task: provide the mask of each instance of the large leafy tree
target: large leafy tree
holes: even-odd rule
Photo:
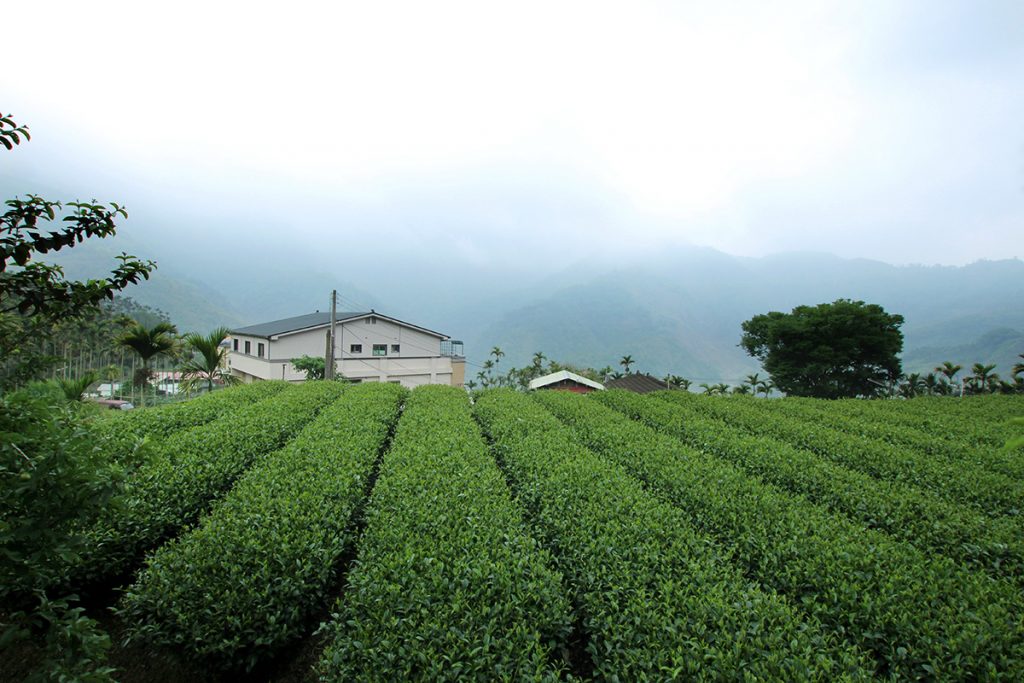
[[[189,333],[184,338],[186,349],[192,353],[192,357],[185,360],[179,369],[182,373],[182,387],[188,391],[205,381],[208,391],[212,391],[214,382],[229,384],[237,384],[240,380],[228,372],[225,361],[229,349],[221,343],[229,336],[230,332],[226,327],[220,327],[205,335],[198,333]]]
[[[98,305],[129,285],[148,278],[155,265],[152,261],[140,261],[126,254],[118,256],[119,263],[106,278],[81,281],[66,280],[61,267],[36,261],[35,256],[72,247],[90,237],[107,237],[116,234],[116,219],[127,218],[127,211],[118,204],[105,205],[95,202],[60,202],[29,195],[25,198],[7,199],[0,220],[0,358],[0,388],[31,378],[35,374],[37,355],[32,350],[40,337],[48,336],[56,323],[94,313]],[[27,128],[18,125],[8,116],[0,115],[0,144],[9,150],[29,138]]]
[[[888,313],[879,305],[842,299],[815,306],[799,306],[790,313],[774,312],[755,316],[742,324],[743,334],[740,345],[751,355],[759,359],[776,388],[790,395],[824,398],[838,398],[873,395],[878,388],[892,383],[901,373],[899,354],[902,349],[902,316]]]

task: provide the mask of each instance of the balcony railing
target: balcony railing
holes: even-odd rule
[[[464,358],[464,345],[462,341],[456,340],[441,340],[441,355],[446,357],[457,358]]]

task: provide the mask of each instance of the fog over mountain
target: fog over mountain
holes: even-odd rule
[[[677,374],[701,382],[738,382],[748,373],[759,371],[758,363],[738,348],[741,322],[756,314],[847,298],[869,300],[905,317],[905,371],[929,371],[942,361],[996,363],[1006,373],[1024,347],[1024,260],[981,261],[965,266],[901,266],[818,253],[788,253],[759,258],[735,257],[711,248],[680,248],[618,264],[596,259],[571,264],[552,257],[547,270],[530,267],[484,268],[456,258],[433,264],[396,258],[387,272],[358,261],[331,265],[315,259],[310,267],[283,266],[262,250],[235,249],[218,263],[205,265],[204,257],[164,257],[152,280],[128,292],[139,301],[166,311],[183,328],[204,330],[220,324],[244,325],[328,308],[330,288],[338,288],[341,310],[377,310],[463,339],[470,362],[479,366],[494,345],[505,350],[504,367],[526,364],[536,350],[560,361],[595,367],[614,366],[623,354],[633,355],[640,371]],[[99,275],[120,239],[101,249],[89,243],[59,256],[70,274],[82,277]]]
[[[297,1],[286,13],[269,6],[182,2],[174,7],[41,0],[18,8],[21,26],[47,26],[45,37],[28,30],[5,34],[7,52],[27,57],[0,75],[0,108],[31,128],[32,141],[0,155],[0,195],[117,201],[131,212],[116,239],[61,256],[71,272],[95,275],[120,250],[158,261],[161,269],[131,295],[168,311],[185,329],[249,323],[326,308],[330,289],[339,288],[346,308],[376,308],[464,339],[474,363],[499,344],[513,365],[538,350],[560,360],[603,366],[628,353],[647,371],[734,381],[757,366],[737,349],[740,322],[756,313],[848,297],[873,301],[905,316],[907,369],[922,369],[939,360],[1004,362],[1024,326],[1019,316],[1024,246],[1024,4],[1016,1],[863,3],[823,0],[770,5],[763,3],[517,3],[507,8],[472,2],[323,4]]]

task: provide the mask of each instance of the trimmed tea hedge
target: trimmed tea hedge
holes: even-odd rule
[[[571,629],[570,609],[557,573],[548,568],[550,558],[526,532],[519,507],[512,500],[506,484],[471,417],[466,392],[451,387],[427,386],[413,390],[398,426],[392,447],[385,457],[366,514],[367,524],[320,667],[323,680],[340,681],[367,680],[558,680],[561,668],[557,656]]]
[[[892,401],[862,401],[846,400],[841,402],[845,409],[853,410],[868,417],[896,421],[954,441],[961,441],[971,445],[985,445],[1001,447],[1012,433],[1007,424],[1010,418],[1024,416],[1024,401],[1021,396],[982,395],[963,397],[919,397],[912,400]]]
[[[1024,575],[1024,547],[1018,526],[1006,518],[993,520],[969,507],[956,505],[928,493],[896,483],[879,480],[820,458],[812,453],[768,437],[755,436],[733,428],[723,421],[705,417],[689,405],[646,399],[637,395],[612,392],[598,400],[662,433],[679,438],[692,448],[715,455],[778,487],[801,494],[813,501],[924,549],[939,552],[951,558],[982,569],[997,577],[1009,577],[1019,581]],[[548,393],[537,395],[543,404],[558,413],[562,403]]]
[[[780,415],[767,416],[760,413],[745,400],[710,400],[679,391],[668,391],[651,394],[659,399],[687,404],[755,434],[771,436],[812,452],[839,464],[875,477],[929,490],[948,500],[972,505],[992,516],[1021,514],[1024,497],[1024,483],[994,472],[973,468],[968,468],[923,454],[896,448],[889,444],[863,439],[812,423],[806,423]]]
[[[339,397],[345,385],[329,382],[311,382],[289,389],[273,400],[253,404],[211,424],[176,433],[164,441],[127,483],[120,505],[114,506],[90,531],[92,551],[83,560],[76,573],[83,581],[115,576],[133,566],[146,550],[156,546],[196,519],[259,458],[278,449],[288,441],[324,407]]]
[[[370,383],[348,389],[338,401],[324,409],[292,442],[244,474],[228,494],[196,528],[156,550],[124,598],[121,613],[136,641],[180,646],[191,656],[205,659],[223,670],[250,669],[305,632],[309,616],[322,606],[340,555],[352,542],[353,514],[363,500],[374,463],[397,417],[404,390],[393,384]]]
[[[595,678],[620,681],[686,679],[811,680],[866,679],[865,658],[849,646],[824,633],[812,619],[801,618],[784,599],[751,585],[705,537],[695,532],[684,514],[657,500],[621,468],[599,458],[573,441],[567,429],[525,395],[498,389],[481,395],[473,409],[545,542],[552,548],[559,566],[570,584]]]
[[[732,465],[689,448],[602,405],[628,393],[603,391],[597,400],[579,397],[559,411],[581,441],[626,467],[659,495],[690,514],[699,525],[733,550],[732,557],[749,576],[787,596],[802,609],[875,656],[878,674],[908,678],[979,679],[995,675],[1019,679],[1024,673],[1024,627],[1021,623],[1021,595],[1016,587],[968,572],[946,558],[928,556],[915,548],[831,514],[800,497],[785,494],[736,470]]]
[[[925,423],[912,426],[900,418],[899,401],[876,401],[884,411],[878,407],[866,410],[855,404],[871,403],[866,401],[840,401],[835,405],[807,399],[788,399],[756,402],[752,405],[764,412],[782,414],[804,422],[812,421],[852,435],[858,438],[883,441],[901,449],[909,449],[944,459],[959,466],[979,467],[1004,474],[1018,480],[1024,479],[1024,459],[1001,449],[1010,435],[1001,425],[997,428],[968,419],[959,418],[941,409],[942,405],[934,405]],[[1024,400],[1021,400],[1021,415],[1024,415]],[[945,401],[956,401],[961,399],[944,398]]]
[[[137,409],[126,413],[106,416],[92,424],[98,438],[105,440],[104,450],[110,459],[131,466],[139,464],[143,458],[136,457],[141,445],[149,439],[161,439],[174,432],[205,424],[242,407],[271,397],[288,388],[289,384],[279,381],[268,381],[233,387],[205,394],[196,398],[160,407]]]

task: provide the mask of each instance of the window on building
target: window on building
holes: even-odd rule
[[[351,344],[350,347],[350,353],[356,354],[361,353],[362,353],[362,345],[360,344]]]
[[[244,344],[244,353],[248,355],[251,354],[251,342],[249,341],[245,341]]]
[[[261,358],[264,357],[264,351],[265,347],[264,343],[258,343],[257,350],[257,356]]]
[[[233,339],[233,350],[237,352],[239,349],[239,340],[237,339]]]
[[[398,344],[392,344],[391,347],[391,353],[399,353],[400,351],[400,345]]]
[[[387,356],[387,344],[373,344],[373,356]]]

